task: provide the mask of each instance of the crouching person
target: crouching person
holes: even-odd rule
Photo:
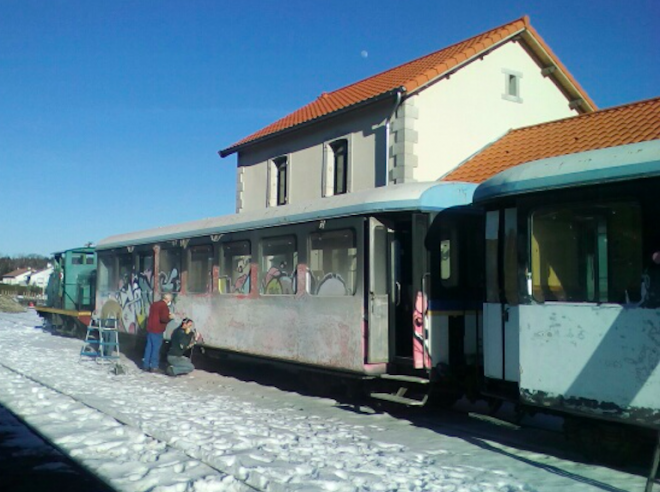
[[[184,318],[180,326],[173,331],[170,342],[170,347],[167,356],[168,366],[166,371],[168,375],[175,376],[189,373],[193,371],[194,367],[190,359],[184,355],[186,351],[193,347],[195,340],[195,334],[193,330],[194,322],[188,318]]]

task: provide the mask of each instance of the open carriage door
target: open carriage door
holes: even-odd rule
[[[494,380],[520,381],[519,362],[519,309],[517,267],[517,208],[509,208],[501,211],[497,210],[486,213],[486,301],[484,305],[484,377]]]
[[[374,218],[370,218],[368,225],[369,233],[368,237],[369,251],[369,280],[367,296],[367,318],[368,334],[367,363],[380,363],[389,361],[389,312],[390,308],[388,282],[389,274],[388,261],[390,253],[390,232],[387,227]]]
[[[414,214],[412,224],[412,254],[411,262],[413,285],[412,341],[413,353],[413,364],[415,369],[430,369],[432,364],[429,341],[429,318],[428,313],[429,285],[428,254],[424,244],[428,226],[428,214]]]

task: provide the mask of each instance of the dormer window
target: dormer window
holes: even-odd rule
[[[326,144],[324,162],[324,191],[323,196],[329,196],[343,194],[349,192],[350,182],[349,151],[349,139],[339,139]]]
[[[288,204],[288,158],[285,156],[281,156],[273,159],[270,161],[268,169],[268,180],[269,184],[268,191],[268,206],[276,206]]]
[[[503,69],[502,71],[504,75],[504,93],[502,94],[502,98],[509,101],[515,102],[522,103],[523,101],[521,97],[520,88],[522,76],[521,72],[512,71],[507,69]]]

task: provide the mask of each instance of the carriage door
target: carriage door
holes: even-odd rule
[[[369,231],[368,240],[369,247],[368,260],[369,281],[367,291],[367,322],[368,330],[367,363],[389,362],[389,311],[390,307],[389,298],[389,274],[390,230],[375,218],[369,218],[368,227]]]
[[[511,208],[501,211],[489,211],[486,216],[486,301],[484,305],[484,373],[487,378],[510,381],[519,381],[519,307],[517,251],[517,208]]]
[[[428,255],[425,245],[425,239],[428,228],[428,214],[414,214],[412,222],[412,239],[410,261],[410,265],[403,268],[410,268],[412,272],[412,314],[407,322],[412,324],[412,334],[413,364],[415,368],[422,368],[429,369],[432,365],[429,341],[429,328],[428,305],[430,281],[428,263]]]

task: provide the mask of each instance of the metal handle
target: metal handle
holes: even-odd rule
[[[401,286],[400,282],[396,281],[395,282],[395,306],[397,306],[398,307],[401,303]]]

